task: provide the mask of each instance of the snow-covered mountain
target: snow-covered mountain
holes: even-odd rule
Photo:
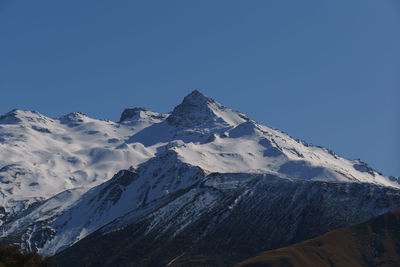
[[[170,114],[161,114],[142,108],[125,109],[119,122],[96,120],[79,113],[72,113],[57,119],[50,119],[36,112],[13,110],[0,118],[0,184],[2,215],[1,237],[3,241],[20,243],[26,250],[36,250],[48,256],[65,249],[101,228],[101,233],[109,233],[145,221],[142,235],[154,233],[161,237],[166,232],[172,238],[182,233],[207,214],[209,228],[196,236],[199,240],[232,216],[237,216],[245,210],[258,210],[262,221],[276,213],[284,196],[290,198],[282,218],[289,215],[293,234],[288,240],[297,240],[299,236],[295,234],[301,224],[296,218],[304,213],[310,203],[318,204],[312,199],[319,198],[325,207],[320,219],[326,224],[309,233],[315,235],[333,228],[356,222],[392,209],[400,208],[400,186],[398,177],[385,177],[361,161],[344,159],[328,149],[307,144],[277,130],[258,124],[242,113],[228,108],[194,90]],[[210,218],[210,211],[214,211],[215,216]]]
[[[147,113],[128,118],[120,123],[91,119],[81,113],[72,113],[57,119],[52,119],[33,111],[14,110],[0,117],[0,205],[2,209],[1,223],[25,210],[30,206],[64,191],[70,189],[80,188],[87,189],[100,184],[109,179],[118,171],[132,166],[136,166],[154,156],[156,149],[149,147],[145,148],[142,144],[134,143],[127,145],[125,141],[133,134],[152,123],[159,122],[146,117],[141,120]]]
[[[288,179],[268,174],[240,174],[216,173],[209,175],[193,186],[184,191],[179,191],[159,201],[151,203],[140,209],[135,209],[110,223],[58,254],[54,260],[62,266],[166,266],[182,258],[187,259],[201,255],[207,259],[207,264],[198,266],[232,266],[238,262],[266,250],[277,248],[308,239],[337,228],[364,221],[377,214],[396,209],[400,206],[400,191],[391,187],[384,187],[366,183],[343,183],[316,181],[299,179]],[[131,186],[126,186],[126,193],[130,194]],[[188,264],[175,266],[197,266]]]

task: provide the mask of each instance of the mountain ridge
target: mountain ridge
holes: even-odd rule
[[[292,193],[310,187],[310,196],[328,198],[326,205],[335,209],[339,208],[328,199],[336,199],[333,195],[316,194],[317,187],[333,192],[342,186],[351,191],[360,184],[368,188],[360,189],[363,193],[379,192],[373,197],[365,200],[361,217],[351,222],[367,219],[367,214],[377,215],[390,209],[400,208],[397,202],[398,178],[383,176],[360,160],[348,160],[325,148],[314,146],[295,139],[280,131],[257,123],[242,113],[228,108],[197,91],[192,91],[171,113],[163,114],[142,108],[124,109],[119,122],[103,121],[90,118],[81,113],[71,113],[56,119],[50,119],[36,112],[14,110],[7,117],[17,116],[20,121],[1,117],[7,123],[0,123],[0,190],[2,213],[0,231],[0,240],[17,240],[23,249],[39,251],[47,256],[58,253],[101,229],[113,230],[133,226],[138,220],[150,223],[141,235],[159,231],[161,225],[173,231],[171,238],[179,237],[181,233],[193,228],[198,220],[205,220],[207,207],[214,207],[216,216],[209,218],[217,228],[236,208],[238,203],[249,197],[248,203],[258,202],[247,195],[257,191],[264,200],[262,190],[274,196],[265,185],[271,183],[278,189],[282,186],[282,193],[296,197]],[[173,220],[167,215],[174,209],[187,209],[187,214],[178,221]],[[342,201],[349,201],[349,213],[356,214],[356,201],[348,200],[348,196],[344,195]],[[331,227],[342,226],[350,222],[340,216]],[[292,205],[287,212],[293,215],[303,210]],[[277,236],[274,243],[287,244]],[[275,209],[275,200],[271,199],[271,210]],[[227,204],[218,208],[214,202],[219,202]],[[180,229],[174,230],[173,223],[181,225]],[[331,229],[322,227],[315,234]],[[393,200],[386,198],[389,193],[395,196]],[[302,238],[310,237],[312,230],[309,235],[301,234]],[[308,194],[298,193],[306,198]],[[271,181],[265,177],[274,177]]]

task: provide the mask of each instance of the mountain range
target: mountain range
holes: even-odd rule
[[[171,113],[161,114],[141,107],[124,110],[119,122],[92,119],[79,112],[69,114],[57,119],[49,118],[35,111],[14,110],[0,117],[0,239],[2,243],[16,244],[26,251],[35,251],[50,256],[61,266],[81,265],[90,266],[159,266],[172,265],[183,258],[203,254],[207,255],[211,265],[229,265],[256,255],[261,251],[278,248],[311,238],[337,228],[361,222],[386,212],[400,208],[400,178],[383,175],[360,160],[345,159],[328,149],[297,140],[278,130],[259,124],[240,112],[228,108],[197,91],[192,91]]]

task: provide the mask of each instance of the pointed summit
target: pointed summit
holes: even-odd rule
[[[197,90],[195,90],[185,97],[180,105],[176,106],[167,120],[172,125],[188,127],[210,127],[212,128],[216,126],[231,126],[236,125],[245,121],[246,117],[242,114],[225,107],[219,103],[201,93]]]
[[[196,106],[207,105],[210,103],[216,103],[214,100],[206,96],[199,91],[197,90],[195,90],[193,91],[185,97],[182,103],[183,104]]]

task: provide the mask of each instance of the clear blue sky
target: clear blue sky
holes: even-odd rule
[[[97,118],[117,120],[125,107],[143,106],[159,112],[170,112],[191,90],[197,89],[225,105],[243,112],[260,123],[280,129],[295,137],[330,148],[347,158],[360,158],[385,175],[400,175],[400,0],[319,0],[207,1],[149,1],[62,1],[0,0],[0,114],[5,113],[14,108],[36,110],[50,117],[56,117],[76,110]]]

